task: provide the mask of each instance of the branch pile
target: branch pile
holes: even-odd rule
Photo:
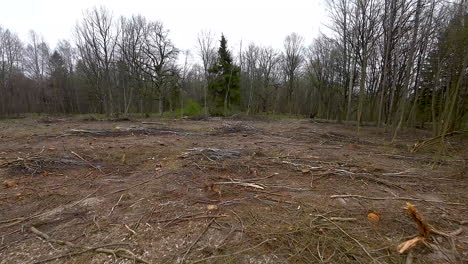
[[[188,134],[178,131],[169,130],[164,128],[148,127],[130,126],[132,127],[117,127],[114,129],[103,129],[99,130],[95,129],[71,129],[61,136],[79,135],[80,136],[118,136],[139,135],[160,135],[169,134],[184,135]]]
[[[9,168],[18,171],[22,173],[27,173],[33,175],[39,174],[47,171],[66,168],[72,168],[81,167],[87,165],[86,161],[66,158],[40,157],[42,156],[30,156],[22,158],[18,157],[16,160],[8,161],[4,163],[0,164],[0,168]]]
[[[214,134],[224,134],[243,133],[252,133],[258,130],[254,127],[243,122],[238,121],[240,122],[224,122],[221,127],[215,128]]]

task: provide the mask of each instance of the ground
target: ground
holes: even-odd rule
[[[0,263],[246,263],[411,263],[468,263],[468,239],[466,227],[468,214],[467,138],[464,134],[450,137],[445,152],[436,146],[425,146],[412,153],[412,147],[418,140],[430,138],[430,132],[423,130],[404,130],[395,142],[390,143],[391,133],[375,127],[364,127],[358,135],[354,126],[304,120],[283,119],[279,120],[103,120],[68,118],[26,119],[0,120]],[[447,234],[431,233],[425,240],[403,254],[398,254],[397,245],[419,235],[418,227],[405,208],[407,202],[411,202],[431,228]]]

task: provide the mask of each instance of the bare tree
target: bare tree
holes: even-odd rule
[[[141,68],[150,78],[159,98],[159,113],[162,114],[164,110],[164,103],[167,90],[167,82],[171,77],[175,75],[175,61],[179,52],[175,47],[171,40],[168,38],[169,31],[165,29],[161,22],[149,22],[146,26],[144,32],[144,43],[143,48],[144,58],[141,62]]]
[[[39,91],[39,105],[46,107],[40,111],[52,111],[51,107],[53,103],[52,98],[47,94],[46,87],[47,86],[46,81],[48,70],[49,61],[50,55],[50,49],[48,45],[44,40],[42,36],[40,36],[35,32],[31,30],[30,33],[30,42],[27,46],[25,50],[25,60],[24,64],[27,76],[34,81],[36,91]]]
[[[247,114],[251,114],[254,102],[254,94],[255,84],[258,79],[258,72],[259,54],[260,50],[254,43],[250,43],[243,55],[242,56],[243,60],[242,60],[245,65],[245,67],[247,74],[249,85],[247,110]]]
[[[143,89],[144,80],[142,68],[142,64],[145,59],[144,51],[145,35],[145,28],[147,23],[145,18],[141,16],[133,16],[128,19],[124,17],[121,17],[120,22],[121,35],[119,41],[119,52],[120,60],[124,61],[128,77],[130,80],[122,85],[123,91],[124,114],[128,114],[134,94],[136,89],[140,90],[140,100],[143,100],[143,94],[141,90]]]
[[[416,50],[417,45],[416,44],[418,33],[420,20],[420,16],[422,7],[422,0],[417,0],[417,4],[415,12],[413,31],[411,39],[409,52],[408,56],[408,60],[406,64],[404,80],[403,84],[402,97],[400,105],[400,114],[399,121],[395,129],[392,141],[394,141],[396,137],[398,132],[402,125],[404,117],[408,90],[410,85],[411,73],[413,69],[414,62],[414,58]]]
[[[205,116],[209,115],[208,114],[207,97],[208,86],[210,75],[209,70],[216,61],[216,50],[214,42],[214,35],[209,31],[201,31],[197,37],[197,44],[198,54],[201,59],[204,72],[205,81],[204,96],[204,108]]]
[[[0,115],[20,112],[21,110],[17,108],[21,99],[17,97],[18,91],[15,91],[18,76],[21,72],[23,57],[23,45],[18,36],[7,29],[5,29],[0,26],[0,93],[4,96],[0,96]],[[25,96],[26,100],[25,104],[29,111],[30,108],[30,104],[28,100],[29,96]]]
[[[369,56],[372,52],[379,37],[380,31],[379,23],[380,19],[381,11],[380,3],[376,0],[355,0],[354,14],[351,18],[352,27],[354,28],[353,33],[355,40],[350,42],[354,50],[356,58],[359,58],[360,64],[359,91],[359,100],[357,112],[357,121],[358,133],[362,119],[366,88],[367,71]]]
[[[280,58],[279,53],[270,47],[260,48],[258,59],[258,65],[261,82],[259,94],[259,96],[261,103],[261,111],[266,112],[269,106],[274,108],[274,102],[271,96],[277,93],[270,90],[275,87],[274,86],[275,79],[274,72],[279,63]]]
[[[284,45],[284,58],[283,65],[285,73],[286,78],[287,92],[287,103],[289,112],[292,113],[292,103],[296,81],[297,75],[303,61],[303,42],[304,38],[296,33],[292,33],[285,38]]]
[[[81,59],[89,75],[89,81],[92,82],[96,90],[101,107],[105,107],[107,114],[113,114],[114,112],[111,71],[114,64],[118,33],[118,29],[113,22],[113,17],[110,11],[102,7],[85,11],[83,21],[76,26],[76,35],[77,45]]]

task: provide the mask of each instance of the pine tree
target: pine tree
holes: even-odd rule
[[[227,47],[227,39],[222,34],[218,54],[217,63],[209,70],[214,76],[211,82],[209,88],[214,104],[215,109],[213,109],[213,114],[221,114],[221,109],[223,109],[223,114],[226,115],[228,110],[233,105],[239,104],[240,97],[239,86],[240,80],[239,75],[240,71],[239,67],[234,64],[231,54]]]

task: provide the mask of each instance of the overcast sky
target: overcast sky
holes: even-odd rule
[[[160,20],[170,32],[170,37],[179,49],[194,49],[198,32],[202,30],[210,30],[219,36],[222,32],[227,36],[229,47],[238,49],[241,39],[244,46],[252,41],[260,45],[270,46],[280,49],[286,35],[296,32],[303,36],[307,46],[320,30],[325,32],[326,16],[326,8],[324,0],[233,0],[229,1],[219,0],[57,0],[1,0],[0,17],[0,25],[17,33],[23,41],[28,40],[28,31],[32,29],[41,34],[53,48],[59,39],[73,39],[73,27],[82,17],[83,10],[96,6],[105,6],[112,12],[115,19],[121,15],[129,16],[133,14],[140,14],[151,20]]]

